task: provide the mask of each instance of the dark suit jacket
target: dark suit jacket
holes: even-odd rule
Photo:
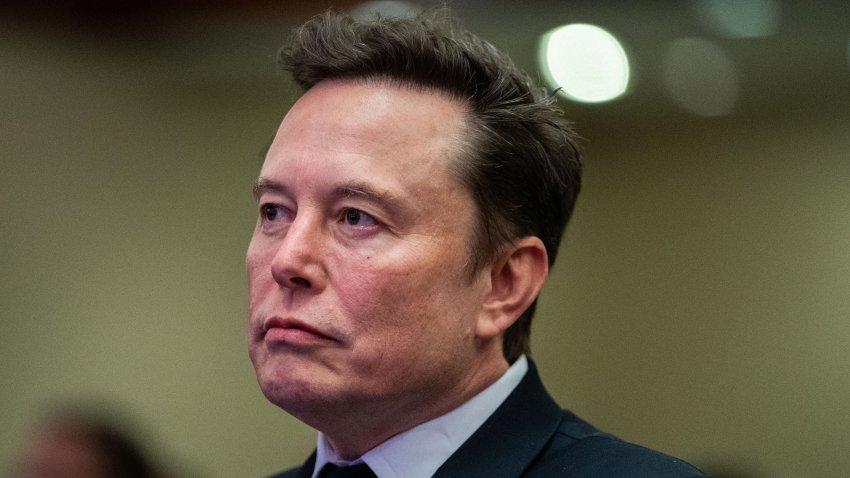
[[[561,410],[544,388],[534,364],[529,360],[529,370],[518,386],[494,413],[434,474],[434,478],[551,478],[555,477],[596,478],[679,478],[704,476],[701,472],[681,460],[623,441],[611,435],[601,432],[569,411]],[[281,473],[271,478],[310,478],[315,462],[315,453],[302,466]]]

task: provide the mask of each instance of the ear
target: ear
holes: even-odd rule
[[[538,237],[531,236],[520,239],[506,247],[496,259],[491,270],[489,289],[486,294],[482,310],[476,326],[476,335],[480,338],[494,338],[504,333],[532,303],[539,293],[548,275],[548,256],[544,245]]]

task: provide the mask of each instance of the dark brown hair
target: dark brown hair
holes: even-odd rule
[[[444,8],[409,19],[378,18],[360,23],[344,13],[329,12],[316,16],[294,31],[291,41],[280,51],[279,63],[305,91],[324,79],[353,79],[383,81],[407,87],[441,92],[459,100],[469,109],[469,118],[455,172],[458,178],[472,193],[476,203],[478,218],[471,242],[470,277],[498,254],[502,247],[519,237],[538,236],[545,245],[550,267],[554,262],[560,241],[580,188],[581,162],[575,135],[552,96],[534,85],[526,74],[518,69],[508,57],[491,45],[459,27],[449,17]],[[504,354],[510,363],[529,350],[530,323],[536,306],[536,299],[504,336]]]

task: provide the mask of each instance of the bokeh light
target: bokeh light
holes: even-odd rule
[[[731,57],[719,46],[706,40],[695,38],[682,38],[672,41],[665,52],[663,74],[667,92],[674,102],[689,112],[702,116],[713,117],[727,115],[734,110],[739,95],[739,81],[737,69]]]
[[[775,0],[693,0],[692,5],[696,19],[704,24],[715,33],[726,38],[751,38],[764,37],[774,34],[779,28],[781,13],[780,4]]]
[[[590,103],[609,101],[622,95],[627,89],[629,83],[630,71],[627,55],[621,44],[612,34],[597,26],[586,24],[573,24],[553,29],[541,38],[539,59],[543,74],[551,85],[556,88],[562,88],[561,92],[567,97],[575,101]]]

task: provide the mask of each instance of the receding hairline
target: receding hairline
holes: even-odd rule
[[[476,120],[473,103],[470,99],[448,89],[435,85],[430,85],[407,78],[400,78],[387,74],[377,74],[363,75],[354,74],[327,77],[304,89],[300,98],[296,100],[296,104],[309,92],[320,85],[329,86],[334,84],[343,85],[358,85],[370,87],[387,87],[416,93],[431,94],[446,100],[458,107],[460,121],[458,130],[453,138],[454,151],[451,152],[448,165],[450,173],[465,187],[471,191],[471,186],[464,180],[463,175],[464,168],[462,162],[468,161],[473,146],[470,139],[477,135],[471,134],[476,128]]]
[[[379,86],[394,87],[403,90],[427,94],[433,94],[453,101],[460,105],[466,114],[471,114],[473,104],[471,99],[449,89],[436,85],[431,85],[414,79],[397,77],[391,74],[348,74],[344,75],[329,76],[308,87],[302,89],[302,96],[320,84],[326,84],[337,83],[381,87]]]

